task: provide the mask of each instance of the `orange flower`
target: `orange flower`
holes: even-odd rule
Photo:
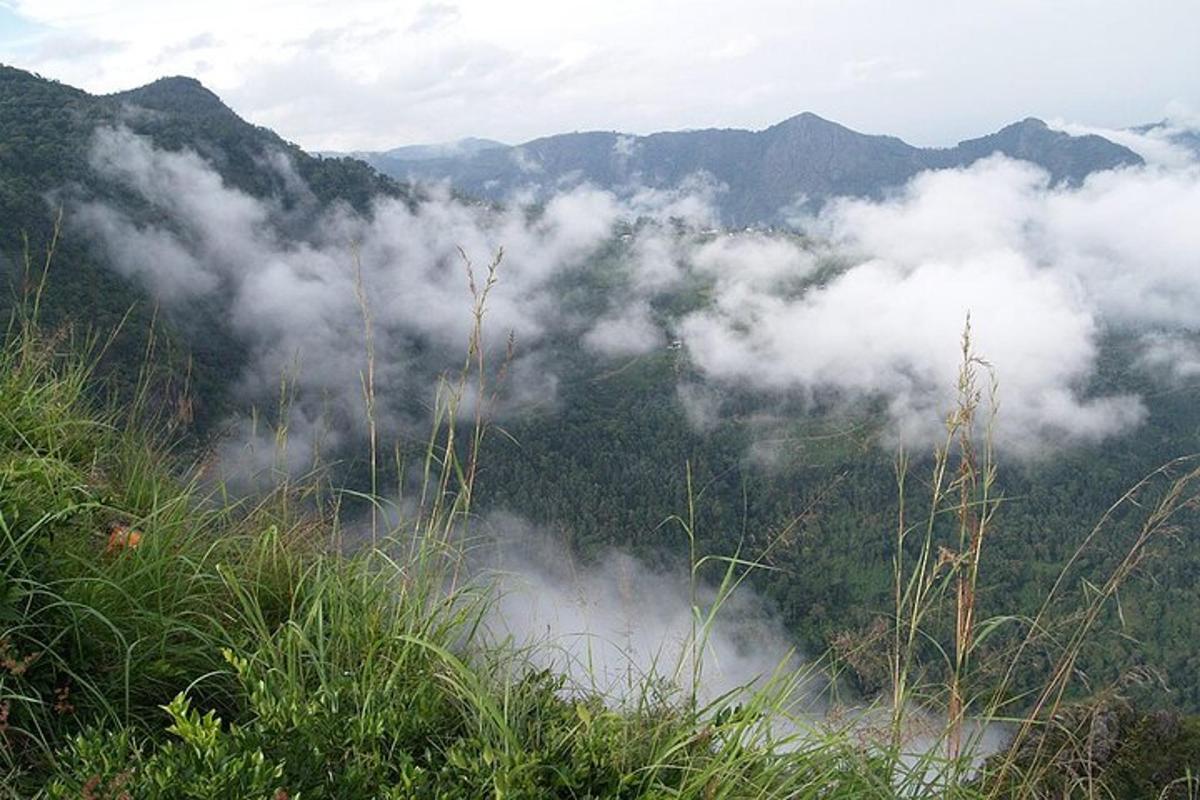
[[[105,555],[109,555],[127,549],[136,549],[140,543],[142,536],[140,532],[121,524],[113,524],[110,529]]]

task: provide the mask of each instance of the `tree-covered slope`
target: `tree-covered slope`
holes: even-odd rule
[[[377,543],[350,554],[339,550],[339,504],[304,502],[323,486],[295,483],[253,503],[240,503],[195,479],[154,426],[152,408],[96,406],[89,362],[72,341],[44,337],[27,315],[17,317],[0,353],[0,796],[54,800],[107,797],[153,800],[324,798],[675,798],[954,799],[1117,796],[1188,797],[1200,758],[1196,719],[1169,713],[1146,714],[1118,697],[1079,707],[1055,703],[1030,718],[972,709],[972,728],[1000,725],[990,743],[969,732],[959,759],[952,715],[915,694],[907,715],[812,702],[807,671],[791,672],[706,704],[660,677],[635,675],[624,701],[568,676],[553,641],[524,647],[490,633],[485,621],[501,594],[486,576],[466,574],[459,531],[473,517],[469,471],[441,457],[451,429],[435,430],[428,452],[429,503],[391,516]],[[698,624],[679,652],[706,652],[712,614],[721,615],[723,601],[693,605]]]
[[[195,81],[175,77],[108,98],[92,96],[17,70],[0,70],[0,201],[5,205],[0,244],[16,294],[26,285],[22,253],[27,233],[35,255],[50,238],[57,207],[70,199],[99,198],[134,222],[190,247],[197,232],[133,187],[98,174],[90,157],[96,129],[122,125],[163,153],[194,152],[196,170],[219,177],[219,199],[243,201],[262,212],[278,238],[232,266],[250,274],[303,255],[313,223],[356,215],[369,234],[372,197],[389,197],[419,212],[395,217],[370,263],[383,264],[372,298],[380,358],[380,408],[399,417],[427,413],[432,384],[422,379],[462,364],[454,302],[470,312],[466,275],[453,247],[468,235],[476,246],[508,245],[513,271],[499,276],[517,286],[487,317],[522,329],[506,384],[524,404],[509,402],[497,424],[510,434],[489,439],[477,489],[478,512],[511,511],[571,542],[584,557],[601,558],[614,547],[678,568],[686,550],[660,523],[696,502],[698,540],[706,553],[769,552],[772,567],[753,579],[785,616],[788,629],[809,652],[868,630],[889,615],[889,569],[898,500],[883,401],[831,391],[784,397],[736,383],[720,384],[722,413],[704,426],[694,423],[685,390],[707,379],[685,343],[663,335],[717,302],[719,276],[685,263],[680,282],[636,299],[634,261],[644,254],[637,224],[587,234],[601,245],[571,262],[575,232],[552,213],[587,222],[594,208],[487,210],[497,228],[474,228],[479,205],[429,203],[358,161],[311,158],[273,133],[246,123]],[[249,403],[275,404],[290,382],[297,341],[321,344],[315,369],[342,368],[303,399],[320,413],[344,422],[363,400],[365,334],[353,283],[339,284],[345,303],[325,307],[329,284],[300,275],[311,294],[260,291],[242,308],[297,335],[269,341],[285,367],[257,365],[268,392],[251,397],[235,394],[263,342],[232,325],[231,296],[218,291],[158,310],[144,284],[122,275],[110,252],[79,231],[68,216],[47,286],[44,322],[106,331],[124,321],[124,334],[106,353],[106,368],[130,387],[144,364],[152,319],[166,370],[184,378],[202,426],[251,417]],[[990,611],[1029,615],[1090,527],[1127,488],[1170,458],[1200,450],[1200,409],[1188,384],[1165,388],[1138,367],[1140,329],[1114,326],[1100,337],[1100,364],[1080,395],[1134,392],[1146,398],[1146,422],[1121,436],[1054,450],[1041,459],[1001,461],[998,489],[1007,495],[982,567]],[[932,157],[944,166],[962,165],[995,149],[1041,159],[1056,178],[1073,181],[1101,163],[1127,163],[1127,156],[1094,139],[1067,137],[1031,120],[951,151],[919,151],[891,137],[865,137],[807,114],[763,132],[701,132],[657,135],[628,143],[611,133],[552,138],[539,145],[549,172],[582,168],[598,182],[618,182],[636,174],[612,160],[614,147],[650,159],[643,168],[666,186],[695,170],[723,171],[744,198],[774,204],[794,189],[783,177],[800,174],[823,192],[870,193],[886,175],[910,174]],[[1193,642],[1200,620],[1190,596],[1200,557],[1186,530],[1157,550],[1108,616],[1104,642],[1089,649],[1079,669],[1098,685],[1117,678],[1132,661],[1166,671],[1163,702],[1200,707]],[[597,318],[642,301],[654,325],[649,348],[616,358],[588,346]],[[399,485],[390,460],[372,476],[362,426],[345,425],[334,460],[337,480],[358,487]],[[1128,518],[1089,549],[1058,617],[1066,620],[1088,595],[1090,578],[1124,552]],[[662,226],[651,243],[664,249],[745,244],[734,236]],[[841,275],[845,266],[824,252],[812,272],[782,284],[792,299]],[[783,235],[748,239],[753,247],[803,249],[813,243]],[[301,301],[347,313],[332,319],[305,312]],[[557,270],[560,261],[574,264],[545,285],[528,278]],[[859,688],[879,689],[878,676],[864,667]],[[159,399],[177,403],[184,391],[177,383]],[[571,234],[544,245],[557,224]],[[352,265],[350,239],[337,255]],[[539,247],[559,261],[538,263]]]
[[[193,78],[165,78],[138,89],[107,96],[95,96],[15,68],[0,65],[0,281],[0,311],[7,312],[15,298],[36,283],[61,210],[81,201],[100,201],[143,221],[156,221],[155,213],[137,194],[98,174],[89,160],[98,128],[123,127],[167,151],[192,150],[206,159],[224,183],[257,198],[268,199],[289,212],[294,234],[301,235],[311,216],[339,201],[364,211],[375,196],[407,197],[408,190],[355,159],[316,159],[266,129],[245,122]],[[68,321],[102,332],[124,329],[109,354],[108,363],[125,386],[135,380],[154,318],[162,326],[160,347],[175,348],[180,373],[188,372],[198,390],[196,412],[203,423],[215,422],[226,406],[226,393],[242,361],[242,345],[229,333],[221,305],[168,316],[160,315],[143,287],[112,268],[111,256],[80,230],[71,214],[64,215],[44,304],[44,319],[49,325]],[[33,270],[26,270],[25,253],[31,255]]]

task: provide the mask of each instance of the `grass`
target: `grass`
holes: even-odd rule
[[[1054,592],[1035,619],[978,618],[980,565],[998,500],[976,373],[983,365],[964,336],[960,404],[948,420],[946,442],[933,456],[927,514],[910,522],[907,459],[901,458],[893,614],[882,634],[859,646],[883,651],[890,676],[889,701],[815,717],[803,703],[819,670],[836,690],[847,646],[797,672],[786,665],[754,686],[707,703],[698,696],[705,645],[723,604],[770,553],[718,557],[697,552],[695,507],[670,521],[684,532],[692,552],[692,635],[668,672],[689,676],[690,693],[664,693],[652,676],[622,704],[539,667],[529,648],[488,638],[483,623],[495,598],[495,588],[464,570],[463,551],[489,393],[480,329],[499,258],[478,286],[468,264],[476,322],[463,372],[443,385],[423,461],[420,497],[395,507],[371,492],[370,538],[358,548],[343,547],[343,499],[320,480],[285,481],[259,499],[236,501],[185,466],[164,435],[176,422],[151,416],[145,400],[124,411],[97,403],[92,365],[105,342],[37,329],[36,315],[14,317],[0,359],[0,794],[42,798],[674,798],[1109,797],[1122,786],[1172,797],[1197,793],[1191,773],[1200,733],[1189,720],[1168,736],[1111,697],[1087,710],[1064,703],[1078,651],[1144,553],[1192,506],[1195,465],[1173,464],[1134,489],[1118,506],[1141,503],[1147,510],[1125,558],[1096,584],[1091,600],[1066,632],[1053,621]],[[1006,688],[1030,652],[1045,653],[1047,640],[1056,648],[1049,680],[1032,696],[1013,696]],[[1005,625],[1022,631],[995,681],[988,682],[991,637]],[[1168,740],[1174,759],[1143,780],[1135,743]],[[1011,743],[983,763],[976,757],[982,731],[1004,720],[1016,730]],[[1110,711],[1132,734],[1098,751],[1095,721]],[[718,572],[715,601],[700,601],[700,575]],[[374,414],[374,378],[369,356],[362,385],[369,416]],[[456,421],[464,397],[475,398],[469,424]],[[370,310],[361,291],[366,341],[372,341]],[[372,481],[379,447],[371,421]],[[114,539],[116,524],[141,536]]]
[[[0,360],[0,528],[3,532],[3,668],[0,672],[5,787],[15,796],[76,797],[645,797],[793,796],[804,785],[823,796],[840,784],[849,798],[865,778],[850,768],[852,757],[812,761],[770,754],[769,708],[788,691],[786,678],[741,703],[672,704],[651,698],[616,712],[599,697],[568,691],[563,678],[534,668],[523,650],[484,642],[480,623],[490,601],[487,587],[460,578],[458,553],[447,539],[467,510],[456,476],[467,475],[436,437],[425,466],[435,486],[422,510],[373,545],[348,554],[331,545],[340,521],[294,495],[304,490],[285,485],[273,496],[249,505],[223,504],[219,493],[180,479],[170,454],[142,428],[91,410],[87,361],[67,338],[36,339],[28,328],[11,338]],[[142,534],[138,546],[111,549],[105,531],[114,519]]]

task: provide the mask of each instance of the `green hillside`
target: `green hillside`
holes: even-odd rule
[[[310,502],[330,489],[320,482],[287,485],[257,502],[230,503],[178,463],[140,405],[100,411],[88,390],[92,370],[80,343],[44,338],[27,317],[17,318],[0,354],[0,733],[0,796],[30,798],[478,798],[695,798],[1094,797],[1098,786],[1116,796],[1190,797],[1200,759],[1200,729],[1195,719],[1144,713],[1110,695],[1081,707],[1060,707],[1054,683],[1029,688],[1050,701],[1023,727],[987,700],[987,685],[972,683],[972,718],[1003,719],[1016,738],[981,767],[945,756],[959,747],[954,720],[937,720],[939,691],[906,656],[898,661],[914,708],[890,721],[887,707],[793,717],[819,666],[833,667],[835,658],[708,704],[649,679],[624,702],[605,697],[535,664],[536,651],[491,638],[481,624],[495,599],[491,583],[462,577],[462,526],[472,518],[464,464],[440,457],[452,426],[435,431],[427,455],[427,500],[381,532],[379,543],[348,554],[336,547],[341,523],[334,504]],[[1196,471],[1159,493],[1147,492],[1150,532],[1175,516]],[[726,560],[726,577],[712,607],[696,607],[698,649],[745,568]],[[900,602],[900,615],[925,616],[919,585],[910,583]],[[977,740],[968,732],[961,745],[968,754]]]
[[[97,97],[15,68],[0,65],[0,264],[4,288],[0,292],[0,311],[7,312],[25,284],[40,276],[44,250],[55,237],[55,220],[73,198],[101,199],[149,220],[155,212],[134,194],[97,177],[87,162],[93,135],[98,126],[123,126],[169,151],[186,147],[205,155],[225,183],[257,197],[275,197],[285,206],[303,206],[308,191],[321,207],[341,201],[363,210],[375,195],[406,196],[406,189],[353,159],[315,159],[269,131],[243,121],[193,78],[166,78],[138,90]],[[120,387],[135,382],[153,323],[160,325],[158,346],[174,353],[169,368],[188,374],[193,386],[194,414],[201,427],[217,422],[228,406],[227,391],[243,360],[243,346],[228,330],[228,322],[219,304],[167,319],[156,308],[143,287],[114,271],[107,255],[78,232],[67,215],[53,261],[54,279],[47,284],[42,320],[51,327],[68,321],[100,331],[125,330],[108,354],[107,362]],[[307,189],[300,193],[280,172],[267,168],[267,159],[274,153],[284,153]],[[36,262],[27,269],[26,253]]]
[[[667,346],[619,360],[597,356],[580,345],[588,322],[628,299],[631,228],[618,228],[604,247],[553,285],[564,331],[538,343],[538,356],[558,380],[555,399],[510,410],[483,445],[471,497],[474,513],[512,512],[568,543],[585,567],[618,548],[671,571],[686,572],[690,553],[665,520],[691,507],[695,552],[764,561],[746,579],[782,616],[787,631],[807,655],[834,651],[844,691],[863,702],[888,693],[887,646],[879,636],[895,619],[893,570],[897,557],[918,558],[920,546],[895,542],[899,497],[894,456],[879,442],[885,418],[878,403],[830,397],[782,401],[745,388],[727,392],[719,420],[706,430],[689,423],[679,386],[702,378],[684,352]],[[0,256],[13,291],[2,293],[5,314],[42,285],[43,250],[55,237],[57,210],[80,198],[98,198],[137,221],[179,227],[145,197],[99,175],[88,160],[96,126],[122,125],[166,152],[193,151],[230,187],[280,210],[279,235],[301,243],[332,208],[369,220],[374,196],[396,197],[415,209],[430,201],[355,160],[313,158],[266,130],[246,123],[195,81],[172,77],[130,92],[98,98],[8,67],[0,71]],[[1200,407],[1190,386],[1164,390],[1135,368],[1134,329],[1105,330],[1101,366],[1090,392],[1136,391],[1147,397],[1148,419],[1137,431],[1096,444],[1062,449],[1040,460],[999,462],[993,491],[1004,497],[980,560],[980,617],[1006,617],[982,645],[981,664],[995,669],[1033,632],[1041,637],[1005,690],[1021,713],[1052,669],[1107,577],[1122,568],[1145,518],[1138,512],[1163,499],[1152,492],[1120,507],[1093,536],[1092,528],[1130,487],[1171,460],[1200,451]],[[220,293],[180,307],[161,308],[65,215],[46,282],[39,323],[52,339],[98,337],[96,378],[78,389],[96,403],[141,401],[162,424],[172,423],[178,451],[209,460],[233,416],[276,405],[279,391],[248,398],[237,389],[253,350],[231,321],[228,297]],[[1073,657],[1066,697],[1079,701],[1111,690],[1144,709],[1200,710],[1199,612],[1193,595],[1200,564],[1190,507],[1183,507],[1139,554],[1118,592],[1104,595],[1087,640]],[[411,453],[423,454],[428,431],[419,425],[402,429],[398,460],[387,441],[373,464],[364,440],[350,436],[327,458],[322,489],[402,486],[415,475]],[[175,644],[159,631],[156,657],[134,646],[138,669],[154,678],[136,713],[157,720],[155,708],[212,670],[230,679],[219,650],[231,644],[207,629],[193,664],[177,672],[162,655]],[[84,448],[45,503],[21,518],[55,518],[63,490],[92,510],[76,532],[86,539],[106,523],[86,473],[111,444],[77,445]],[[943,681],[955,617],[944,599],[931,615],[918,654],[927,680]],[[649,311],[667,327],[711,300],[712,287],[695,271],[684,286],[653,295]],[[395,359],[424,378],[461,365],[462,353],[414,335]],[[141,522],[179,505],[154,487],[177,478],[182,467],[158,465],[150,483],[116,505]],[[930,454],[916,452],[909,461],[907,512],[914,520],[929,512],[924,483],[933,465]],[[120,681],[132,687],[128,657],[112,654],[132,644],[123,630],[105,657],[115,659],[94,704],[109,705]],[[386,410],[414,417],[431,409],[428,382],[383,398]],[[940,521],[930,541],[954,552],[956,527]],[[337,498],[348,519],[367,511],[369,502],[348,493]],[[168,596],[188,625],[207,612],[181,597]],[[256,541],[269,522],[244,531],[219,513],[214,524]],[[212,563],[212,570],[170,581],[225,582]],[[1070,566],[1043,617],[1032,622],[1065,566]],[[840,268],[831,258],[811,280],[825,280]],[[717,582],[722,570],[709,566],[699,577]],[[271,165],[281,153],[294,174]],[[291,596],[279,588],[273,613]],[[680,229],[679,238],[714,235]],[[292,521],[301,533],[316,523]],[[13,441],[32,436],[19,427]]]

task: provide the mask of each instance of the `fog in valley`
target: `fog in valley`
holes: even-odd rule
[[[952,405],[967,315],[974,347],[998,379],[995,443],[1006,459],[1036,460],[1072,443],[1100,441],[1138,429],[1147,411],[1138,393],[1095,393],[1091,388],[1104,335],[1116,330],[1134,337],[1138,365],[1160,388],[1200,373],[1200,274],[1193,257],[1200,249],[1200,169],[1193,153],[1158,132],[1122,132],[1121,140],[1145,158],[1146,165],[1096,173],[1079,185],[1055,184],[1037,166],[996,155],[965,168],[926,172],[882,199],[837,198],[791,221],[790,229],[723,229],[713,201],[724,188],[701,173],[673,190],[643,188],[617,193],[584,184],[538,204],[519,193],[500,206],[466,201],[433,184],[418,201],[379,197],[364,216],[345,206],[322,210],[282,153],[267,165],[282,177],[288,196],[258,200],[225,184],[205,157],[189,150],[165,151],[124,127],[97,129],[90,154],[90,168],[138,196],[150,213],[138,219],[99,199],[77,198],[68,219],[107,249],[116,268],[145,286],[167,311],[185,316],[193,304],[219,302],[229,307],[229,325],[251,354],[236,386],[242,407],[271,406],[283,380],[290,390],[284,468],[299,475],[323,454],[361,446],[367,435],[365,311],[372,323],[377,420],[386,439],[422,430],[440,377],[460,368],[472,327],[467,261],[478,283],[502,247],[504,254],[486,305],[482,342],[490,364],[511,359],[495,399],[464,396],[463,414],[480,402],[495,421],[532,414],[554,425],[560,349],[566,341],[616,366],[672,348],[695,369],[678,384],[679,412],[701,429],[720,423],[729,390],[757,392],[766,408],[881,402],[887,424],[880,445],[926,451],[944,438],[943,416]],[[694,617],[687,575],[663,575],[616,550],[579,572],[559,545],[516,516],[499,513],[488,519],[502,595],[496,629],[523,640],[548,641],[573,680],[620,695],[623,681],[654,671],[687,689],[692,674],[686,660]],[[768,675],[797,656],[761,602],[743,587],[706,638],[703,693],[710,698]],[[281,458],[273,429],[244,415],[231,419],[219,454],[226,479],[246,486]],[[601,257],[617,277],[600,309],[582,313],[563,302],[564,286]],[[700,306],[672,315],[656,301],[701,287]]]

